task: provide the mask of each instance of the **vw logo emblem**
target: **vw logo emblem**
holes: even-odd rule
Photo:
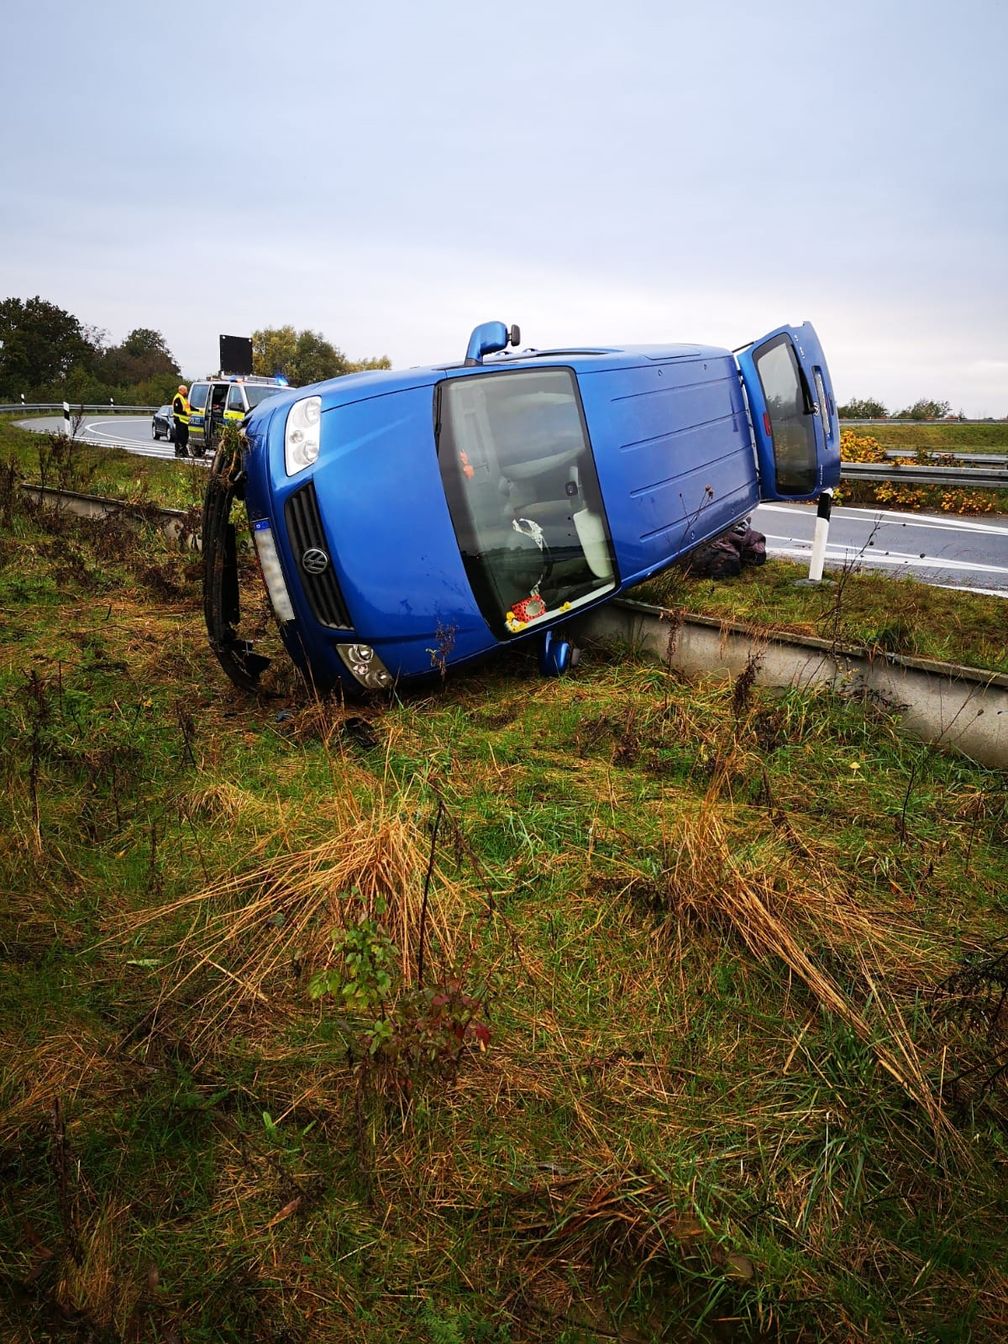
[[[325,571],[329,563],[329,557],[323,550],[316,548],[309,548],[302,554],[302,567],[308,574],[319,575]]]

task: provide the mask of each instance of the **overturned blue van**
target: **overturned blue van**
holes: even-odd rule
[[[238,635],[240,600],[232,504],[243,500],[266,585],[287,651],[316,688],[383,689],[479,658],[513,641],[537,638],[544,672],[564,672],[572,655],[564,623],[655,574],[747,515],[762,500],[809,500],[839,481],[839,427],[827,364],[812,324],[779,328],[737,352],[697,345],[518,351],[518,330],[493,321],[474,330],[464,362],[415,369],[358,373],[273,396],[245,416],[239,453],[222,446],[214,460],[204,508],[205,614],[211,645],[231,679],[254,689],[266,662]]]

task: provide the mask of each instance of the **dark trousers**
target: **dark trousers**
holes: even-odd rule
[[[174,418],[175,452],[178,456],[186,455],[188,450],[189,429],[188,424],[181,422]]]

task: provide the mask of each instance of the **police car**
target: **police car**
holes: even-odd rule
[[[271,602],[287,651],[315,688],[378,689],[443,672],[519,640],[537,638],[543,672],[563,673],[574,661],[567,620],[620,594],[736,524],[762,500],[809,500],[840,480],[839,423],[824,353],[811,324],[780,327],[737,351],[696,344],[516,351],[518,330],[493,321],[475,328],[463,361],[407,370],[357,373],[272,397],[248,414],[238,455],[218,451],[204,504],[204,607],[211,646],[235,683],[253,689],[266,663],[239,635],[239,579],[231,502],[243,501]]]
[[[200,380],[191,385],[189,393],[190,412],[189,425],[189,455],[201,457],[212,450],[220,425],[227,422],[239,423],[247,412],[261,404],[265,399],[289,388],[287,381],[279,377],[240,376],[222,375],[216,378]]]

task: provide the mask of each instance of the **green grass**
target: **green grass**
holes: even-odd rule
[[[911,454],[919,450],[931,452],[989,452],[999,454],[1008,453],[1008,421],[980,423],[939,422],[932,424],[913,424],[896,421],[888,421],[865,425],[842,425],[862,437],[874,437],[884,449],[898,449]]]
[[[112,447],[106,448],[84,443],[73,443],[68,454],[53,454],[53,447],[60,444],[60,436],[44,435],[21,429],[7,417],[0,417],[0,464],[13,463],[21,478],[27,481],[133,501],[154,503],[163,508],[187,509],[201,505],[206,478],[206,468],[194,462],[183,463],[135,455]]]
[[[962,1341],[1008,1338],[1008,1092],[996,1074],[1005,1028],[995,959],[1005,944],[1008,802],[1005,777],[906,739],[878,706],[800,690],[781,696],[683,682],[654,664],[590,657],[572,678],[544,681],[520,650],[424,694],[362,708],[316,703],[278,676],[276,700],[243,699],[218,674],[201,631],[198,572],[157,537],[44,517],[10,501],[0,548],[0,716],[5,744],[0,834],[0,1313],[9,1339],[247,1341],[819,1340]],[[404,918],[406,969],[367,1011],[308,997],[308,983],[359,920],[366,890],[379,892],[378,923]],[[471,995],[490,1040],[438,1026],[415,986],[420,909],[437,820],[426,949],[428,991]],[[376,1019],[395,1018],[397,1054],[365,1055]],[[285,942],[298,913],[318,898],[318,917]],[[207,959],[215,916],[233,934]],[[972,975],[947,991],[940,986],[965,964]]]
[[[744,570],[737,578],[713,581],[694,577],[675,567],[629,593],[629,597],[674,609],[822,639],[876,653],[898,654],[959,664],[1008,673],[1008,643],[1005,638],[1008,604],[1002,599],[932,586],[909,578],[850,571],[826,576],[831,582],[815,587],[797,587],[797,581],[807,577],[807,568],[781,558],[770,558],[764,566]]]

